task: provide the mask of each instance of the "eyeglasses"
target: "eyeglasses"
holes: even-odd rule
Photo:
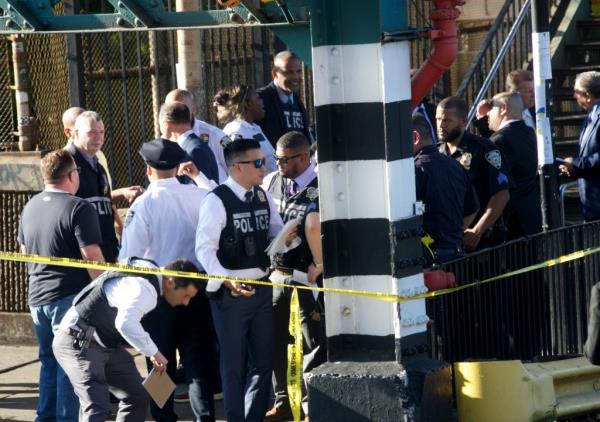
[[[586,96],[587,94],[587,92],[577,89],[574,89],[574,94],[580,95],[582,96]]]
[[[286,156],[280,157],[274,154],[274,158],[276,162],[282,164],[282,165],[286,165],[289,161],[298,157],[304,154],[305,153],[301,153],[288,157],[284,157]]]
[[[256,169],[259,169],[266,165],[266,158],[263,157],[263,158],[255,160],[245,161],[239,161],[236,163],[241,164],[253,164]]]

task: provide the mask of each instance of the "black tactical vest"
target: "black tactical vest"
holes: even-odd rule
[[[94,206],[98,214],[102,238],[102,243],[101,247],[104,257],[107,262],[115,262],[118,256],[118,241],[116,237],[114,226],[114,217],[111,199],[111,191],[105,169],[98,163],[95,170],[92,166],[72,143],[67,148],[73,157],[79,171],[80,184],[75,196],[85,199]]]
[[[80,318],[90,325],[94,327],[101,342],[108,348],[114,348],[121,344],[127,343],[115,327],[115,320],[117,315],[118,309],[109,305],[106,295],[103,288],[106,282],[113,279],[132,276],[144,278],[150,282],[157,292],[158,297],[161,296],[158,276],[151,274],[134,274],[115,271],[109,271],[104,273],[98,278],[94,287],[90,288],[80,296],[74,306]]]
[[[255,268],[267,269],[270,265],[269,256],[264,252],[268,245],[268,236],[270,221],[270,211],[266,193],[259,187],[255,187],[252,201],[247,203],[239,199],[227,185],[220,185],[211,192],[220,197],[226,211],[227,220],[225,228],[221,232],[217,257],[224,268],[233,270]]]
[[[284,254],[276,254],[273,261],[274,266],[295,269],[303,272],[307,272],[308,266],[312,263],[313,259],[305,234],[305,223],[307,211],[310,205],[316,201],[318,197],[318,181],[316,176],[304,189],[292,196],[288,195],[285,180],[278,172],[272,179],[268,189],[278,207],[278,211],[281,216],[284,223],[297,218],[301,218],[301,222],[298,226],[297,231],[297,235],[302,239],[302,243],[297,247]]]

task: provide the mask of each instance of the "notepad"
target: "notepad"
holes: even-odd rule
[[[273,256],[278,253],[282,253],[286,251],[286,240],[288,235],[301,223],[302,219],[298,217],[287,222],[279,233],[271,242],[265,251],[269,256]]]
[[[163,408],[166,402],[175,389],[176,388],[175,384],[166,372],[164,372],[160,375],[153,368],[146,378],[142,383],[142,384],[156,404],[159,408]]]

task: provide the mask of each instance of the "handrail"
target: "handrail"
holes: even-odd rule
[[[483,99],[499,67],[515,37],[526,14],[529,10],[531,0],[525,0],[525,1],[502,46],[498,53],[478,94],[471,106],[465,127],[470,125],[476,113],[477,104]],[[483,49],[479,51],[484,55],[484,51]],[[508,0],[505,4],[505,7],[508,3]]]
[[[482,43],[478,52],[468,69],[456,93],[456,96],[462,97],[467,90],[468,86],[471,82],[480,66],[487,51],[502,24],[503,24],[505,18],[508,13],[510,6],[514,0],[506,0],[498,13],[498,15],[495,20]]]

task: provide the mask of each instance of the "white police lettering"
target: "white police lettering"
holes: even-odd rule
[[[234,213],[232,216],[233,220],[233,224],[235,228],[243,233],[251,233],[257,231],[269,230],[269,210],[257,210],[252,213],[248,212],[240,213]]]
[[[283,111],[286,123],[287,128],[290,129],[302,129],[304,128],[304,124],[301,112],[295,111],[289,112],[291,111]]]
[[[96,197],[89,197],[85,199],[94,206],[99,216],[106,215],[112,215],[112,204],[110,199],[105,197],[100,197],[94,196]]]
[[[269,216],[270,218],[269,210],[264,209],[266,210],[258,210],[254,212],[255,216],[255,223],[259,230],[268,230],[269,228]]]
[[[304,217],[306,209],[306,204],[288,204],[288,207],[286,208],[282,217],[284,223],[299,217],[302,218]]]

